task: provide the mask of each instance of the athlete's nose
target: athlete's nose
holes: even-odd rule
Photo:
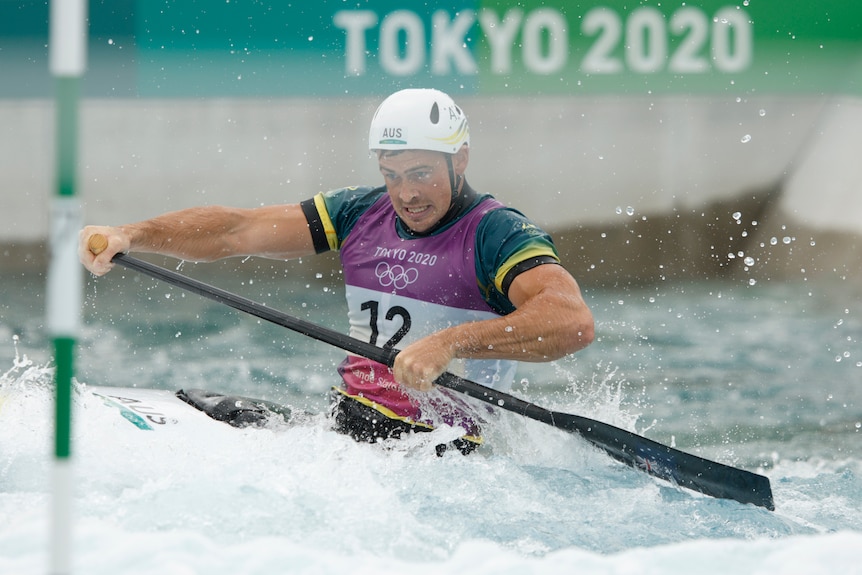
[[[396,191],[396,195],[400,198],[403,203],[409,203],[418,197],[419,193],[416,189],[411,186],[409,182],[405,182],[398,186],[398,188]]]

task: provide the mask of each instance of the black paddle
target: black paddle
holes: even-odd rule
[[[775,510],[769,479],[763,476],[691,455],[622,429],[588,418],[550,410],[462,378],[446,371],[434,383],[455,390],[494,406],[511,411],[571,433],[576,433],[614,458],[632,467],[675,484],[713,497],[730,499]],[[398,350],[386,350],[335,331],[283,313],[242,297],[175,272],[123,254],[116,254],[112,261],[125,267],[163,281],[344,350],[392,367]],[[91,237],[91,250],[95,253],[101,252],[108,243],[94,245]]]

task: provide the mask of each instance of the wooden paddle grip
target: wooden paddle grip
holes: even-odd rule
[[[95,255],[97,255],[104,251],[108,246],[108,240],[104,235],[100,234],[94,234],[89,237],[88,243],[88,247],[91,252]]]

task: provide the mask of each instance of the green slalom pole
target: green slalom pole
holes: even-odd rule
[[[54,466],[52,482],[52,501],[50,567],[52,574],[61,575],[71,573],[73,479],[71,454],[72,412],[72,387],[76,339],[80,329],[82,296],[82,269],[77,260],[77,235],[82,223],[80,204],[76,196],[79,82],[86,65],[87,19],[87,0],[51,0],[49,49],[50,69],[56,80],[56,193],[51,203],[50,260],[47,284],[47,326],[54,343],[56,397]]]

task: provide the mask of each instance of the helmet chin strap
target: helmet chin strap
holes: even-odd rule
[[[467,198],[462,195],[459,189],[463,180],[463,176],[456,174],[453,166],[452,154],[446,154],[446,161],[448,168],[451,191],[450,204],[449,208],[444,216],[433,229],[438,229],[456,217],[466,206],[467,202]]]
[[[451,203],[454,205],[456,197],[458,196],[458,188],[461,182],[461,176],[455,174],[452,158],[452,154],[446,154],[446,161],[448,169],[451,191]]]

